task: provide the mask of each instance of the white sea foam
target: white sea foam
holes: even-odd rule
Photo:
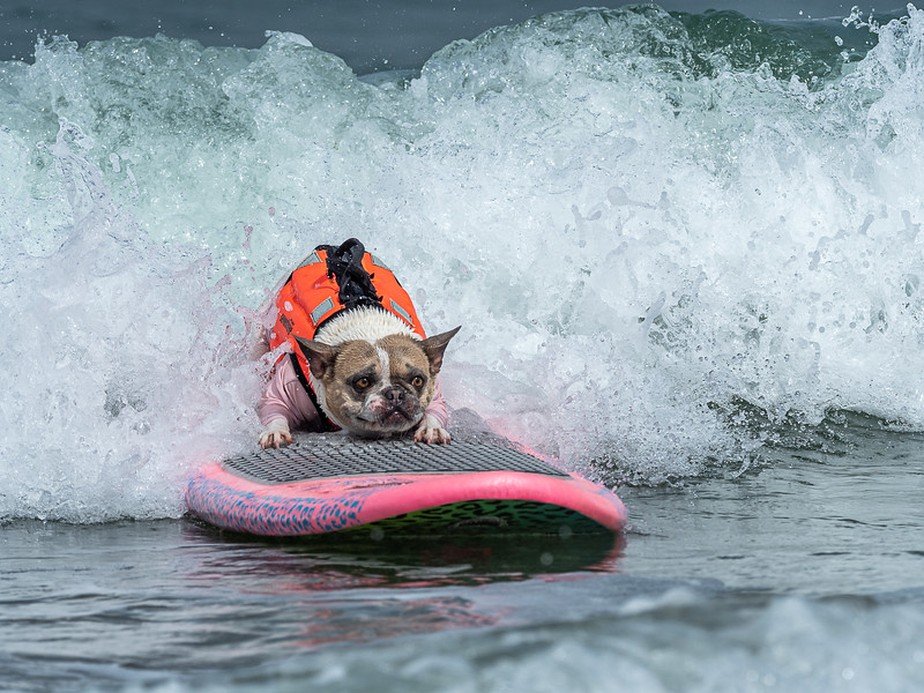
[[[182,476],[203,459],[255,445],[258,427],[252,408],[268,363],[249,359],[259,308],[279,281],[314,245],[359,236],[401,276],[431,331],[463,325],[443,372],[450,403],[475,408],[502,430],[579,467],[588,459],[648,482],[698,472],[708,460],[738,461],[763,443],[739,421],[741,400],[764,409],[772,420],[818,421],[829,408],[852,408],[924,428],[924,236],[924,177],[924,12],[909,8],[909,17],[881,28],[878,47],[841,75],[818,82],[697,52],[680,22],[658,11],[577,11],[543,18],[446,46],[408,86],[365,84],[338,59],[289,34],[273,34],[259,51],[202,47],[191,41],[116,39],[79,48],[61,38],[37,49],[35,64],[3,63],[0,69],[0,364],[0,515],[79,520],[176,515],[182,511]]]

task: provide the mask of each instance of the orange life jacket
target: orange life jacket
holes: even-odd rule
[[[321,326],[351,306],[345,305],[341,298],[341,288],[334,273],[329,269],[328,258],[330,246],[319,246],[293,271],[276,298],[277,318],[270,334],[270,348],[275,349],[286,341],[291,342],[293,363],[300,381],[306,389],[322,420],[327,419],[318,403],[311,384],[309,364],[295,338],[313,339]],[[423,340],[426,336],[411,299],[391,270],[373,255],[363,250],[361,266],[369,276],[377,301],[367,300],[365,305],[378,305],[404,322]],[[327,421],[327,428],[336,428],[331,422]]]

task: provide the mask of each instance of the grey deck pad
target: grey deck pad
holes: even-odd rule
[[[263,483],[274,484],[324,478],[378,474],[423,473],[458,473],[500,471],[514,471],[562,477],[567,474],[532,456],[506,446],[473,442],[454,442],[448,445],[424,445],[405,440],[362,441],[336,434],[316,434],[302,437],[295,444],[285,448],[264,450],[226,460],[222,467],[235,475]]]

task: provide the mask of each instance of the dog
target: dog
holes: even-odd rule
[[[288,342],[292,352],[280,356],[261,398],[258,410],[263,429],[258,442],[262,448],[278,448],[292,443],[294,428],[319,431],[340,429],[363,438],[385,438],[413,433],[413,440],[430,444],[449,444],[452,438],[447,430],[448,412],[437,379],[447,346],[460,327],[426,338],[410,299],[393,274],[356,239],[350,239],[339,246],[319,246],[290,276],[276,298],[277,318],[268,343],[272,350]]]

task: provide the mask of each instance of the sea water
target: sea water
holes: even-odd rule
[[[210,47],[179,37],[116,38],[80,45],[60,35],[43,39],[30,60],[0,62],[0,520],[1,673],[12,687],[303,685],[485,688],[579,686],[649,689],[908,689],[924,681],[922,588],[924,460],[924,233],[924,12],[910,5],[888,21],[855,10],[842,21],[767,23],[732,13],[681,14],[650,6],[546,14],[446,45],[415,70],[360,77],[341,59],[294,32],[269,32],[260,48]],[[347,551],[225,541],[182,518],[184,478],[198,463],[254,447],[259,429],[253,407],[273,360],[254,354],[274,287],[315,245],[359,237],[402,278],[431,332],[462,325],[441,377],[451,405],[473,409],[498,430],[621,492],[634,519],[625,542],[606,547],[531,544],[504,564],[510,546]]]

